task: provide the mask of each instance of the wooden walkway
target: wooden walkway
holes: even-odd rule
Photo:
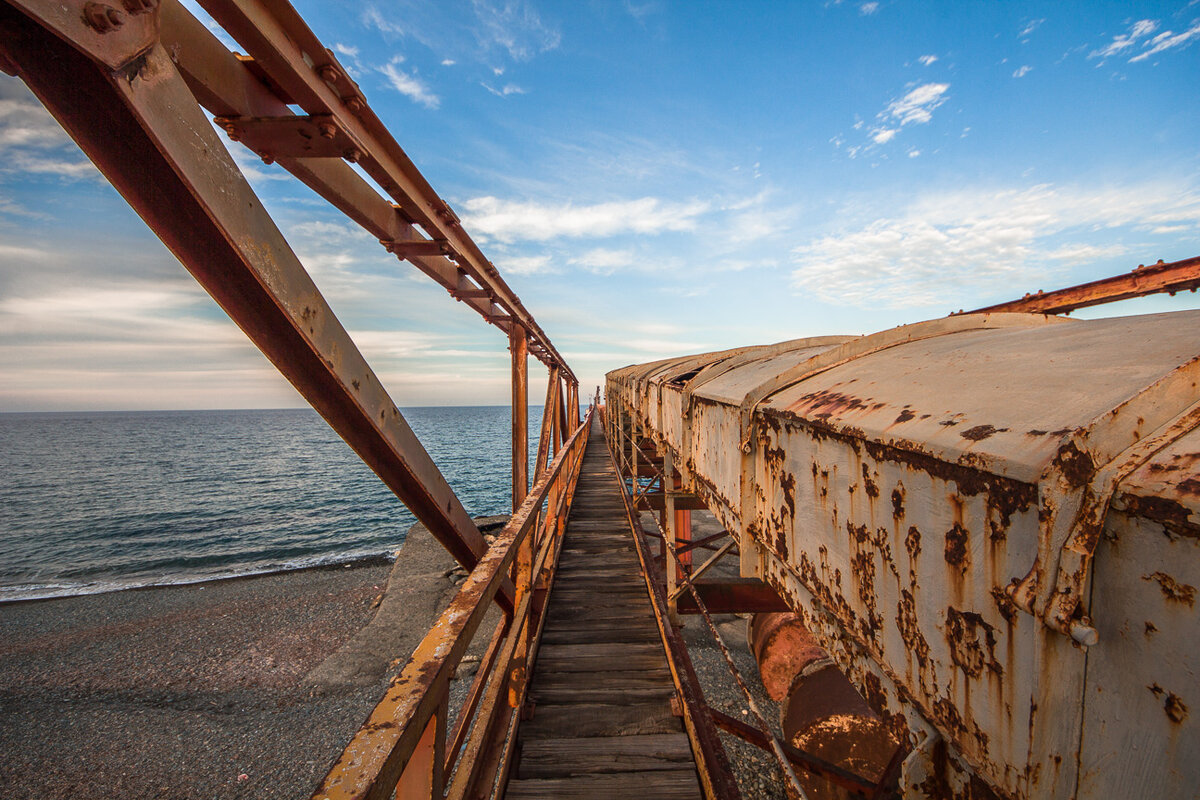
[[[546,621],[529,689],[534,715],[519,726],[519,760],[507,786],[506,798],[653,798],[657,800],[703,797],[691,750],[681,719],[672,713],[673,683],[622,503],[620,489],[599,424],[592,425],[556,577],[550,595]]]

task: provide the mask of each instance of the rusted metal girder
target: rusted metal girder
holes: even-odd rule
[[[1152,265],[1140,265],[1129,273],[1123,274],[1053,291],[1026,295],[1020,299],[977,309],[966,313],[1018,312],[1053,314],[1064,314],[1077,309],[1159,293],[1174,294],[1181,291],[1195,292],[1200,286],[1200,256],[1167,263],[1161,260]]]
[[[512,320],[521,324],[538,347],[533,353],[547,365],[558,364],[566,376],[575,381],[574,374],[537,323],[461,225],[451,207],[430,186],[367,103],[363,94],[330,50],[323,45],[292,7],[284,2],[257,2],[253,0],[206,0],[200,5],[248,52],[241,74],[229,68],[229,61],[210,47],[206,54],[224,62],[223,83],[210,76],[211,65],[208,60],[192,60],[182,54],[195,81],[213,89],[228,89],[221,97],[229,107],[251,90],[245,84],[265,78],[277,100],[299,107],[342,146],[342,157],[355,162],[392,197],[403,223],[419,226],[430,239],[416,237],[409,231],[400,239],[380,238],[385,247],[395,241],[401,242],[398,255],[409,257],[403,250],[436,249],[451,256],[455,272],[446,273],[445,265],[437,265],[435,276],[452,294],[478,301],[469,303],[490,322],[506,329]],[[256,130],[249,143],[269,143],[277,150],[279,136],[260,132],[264,126],[296,129],[295,114],[277,106],[265,114],[256,109],[228,108],[234,115],[212,109],[237,136],[237,130]],[[306,158],[302,142],[277,158],[273,150],[264,149],[259,155],[274,160]],[[181,44],[186,50],[197,33],[193,29]],[[181,18],[171,15],[163,15],[166,22]],[[434,245],[411,244],[429,241]]]
[[[722,614],[731,614],[787,611],[791,609],[774,588],[755,578],[741,578],[710,582],[699,581],[694,584],[707,608],[713,613]],[[689,592],[679,596],[677,609],[680,614],[695,614],[700,612]]]
[[[11,5],[0,6],[1,48],[13,68],[124,197],[220,305],[281,372],[462,564],[472,567],[486,548],[481,535],[225,150],[156,35],[155,11],[134,16],[138,22],[100,35],[87,23],[82,1],[65,4],[29,1],[18,11]]]
[[[528,459],[528,341],[523,327],[514,321],[509,332],[512,364],[511,385],[511,407],[512,507],[514,511],[519,507],[529,489]]]

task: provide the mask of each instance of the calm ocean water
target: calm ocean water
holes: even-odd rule
[[[393,553],[415,518],[313,410],[171,412],[0,413],[0,579],[0,600],[52,597],[292,569]],[[510,414],[508,407],[404,408],[405,417],[471,515],[506,513],[510,508],[509,461]],[[531,448],[535,448],[541,409],[531,407]]]

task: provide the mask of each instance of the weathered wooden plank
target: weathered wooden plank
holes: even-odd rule
[[[682,724],[673,714],[669,702],[656,700],[612,704],[591,703],[541,704],[534,706],[532,718],[522,723],[523,739],[611,736],[679,732]]]
[[[606,737],[543,739],[530,740],[523,746],[518,774],[518,778],[553,778],[587,774],[675,770],[692,769],[693,757],[687,736],[681,733]]]
[[[543,703],[553,705],[576,703],[618,704],[642,701],[655,701],[670,702],[675,695],[674,687],[670,683],[669,678],[656,677],[640,686],[635,686],[625,683],[618,685],[608,685],[580,684],[578,678],[582,675],[605,675],[610,673],[567,673],[572,679],[568,685],[557,686],[541,683],[530,689],[528,696],[534,704]]]
[[[615,671],[584,673],[560,672],[541,672],[532,685],[531,690],[545,688],[552,691],[562,689],[577,688],[583,685],[600,689],[619,688],[623,687],[645,689],[655,688],[663,686],[673,687],[669,670],[665,668],[648,670],[630,671]]]
[[[545,798],[568,800],[607,798],[650,797],[656,800],[692,800],[703,797],[694,769],[688,770],[622,773],[578,776],[563,778],[510,780],[506,796],[515,800],[541,800]]]

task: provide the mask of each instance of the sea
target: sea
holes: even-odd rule
[[[415,519],[411,513],[312,409],[270,410],[47,413],[0,413],[0,602],[88,594],[139,587],[178,584],[305,568],[394,555]],[[511,419],[509,407],[431,407],[401,409],[404,416],[472,517],[506,513],[511,509],[510,448]],[[530,446],[533,459],[542,409],[530,407]]]

